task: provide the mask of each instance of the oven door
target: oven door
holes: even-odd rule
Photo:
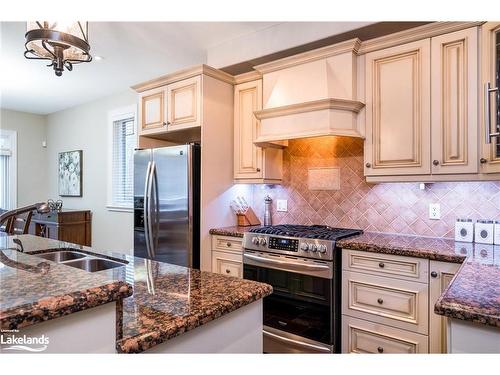
[[[270,284],[273,288],[273,293],[264,299],[264,315],[263,319],[264,329],[264,353],[333,353],[334,336],[333,317],[333,263],[245,250],[244,255],[244,278]]]

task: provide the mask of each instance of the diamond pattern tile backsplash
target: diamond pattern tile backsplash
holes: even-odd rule
[[[268,193],[273,198],[273,224],[293,223],[298,224],[322,224],[332,226],[359,228],[370,231],[411,234],[453,238],[455,218],[489,219],[500,220],[500,182],[445,182],[426,184],[426,190],[419,190],[419,183],[392,183],[370,184],[365,182],[363,174],[363,140],[346,137],[323,137],[292,140],[284,151],[283,185],[255,185],[253,189],[254,210],[263,222],[264,198]],[[340,167],[340,190],[322,191],[308,191],[308,169],[318,167]],[[428,217],[428,203],[441,203],[441,220],[430,220]],[[276,212],[276,199],[288,199],[288,212]]]

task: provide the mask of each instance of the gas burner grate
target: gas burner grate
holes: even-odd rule
[[[362,233],[362,230],[341,228],[335,228],[323,225],[288,225],[267,226],[249,229],[251,233],[256,233],[274,235],[305,238],[329,240],[336,240]]]

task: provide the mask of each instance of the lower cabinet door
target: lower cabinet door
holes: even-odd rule
[[[212,272],[241,278],[243,277],[243,268],[242,255],[240,254],[236,254],[216,251],[212,251]]]
[[[386,354],[399,354],[428,353],[428,336],[415,333],[367,321],[350,317],[342,314],[342,353],[363,353]]]

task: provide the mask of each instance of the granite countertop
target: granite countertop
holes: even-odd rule
[[[11,242],[11,237],[0,237],[0,272],[0,328],[9,330],[18,329],[49,320],[118,300],[131,295],[132,287],[122,280],[110,278],[106,275],[92,273],[44,260],[44,259],[16,251],[17,245]]]
[[[242,238],[244,233],[250,231],[250,229],[260,227],[260,225],[257,225],[253,226],[235,226],[219,228],[214,228],[210,229],[209,233],[212,235],[220,235],[225,236],[238,237]]]
[[[435,304],[435,313],[453,318],[470,321],[500,328],[500,246],[484,244],[456,242],[450,239],[431,238],[367,232],[361,235],[338,241],[337,246],[348,249],[380,253],[418,257],[447,262],[462,263],[462,265],[449,285]]]
[[[98,272],[91,274],[133,285],[133,295],[124,299],[117,317],[117,351],[125,353],[139,353],[161,343],[247,305],[272,293],[272,287],[266,284],[192,269],[87,247],[28,235],[14,236],[22,240],[26,253],[32,253],[41,248],[73,248],[79,251],[128,261],[126,266]],[[76,272],[71,267],[58,265],[71,271]]]

